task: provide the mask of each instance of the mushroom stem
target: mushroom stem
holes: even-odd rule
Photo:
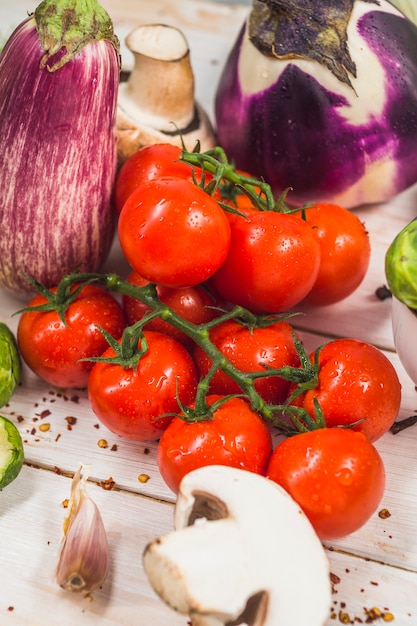
[[[126,84],[120,86],[121,90],[125,89],[127,97],[122,101],[127,111],[137,112],[144,123],[148,120],[151,125],[156,125],[162,131],[173,132],[173,121],[178,128],[187,128],[194,116],[194,78],[190,60],[190,53],[186,39],[178,29],[161,24],[141,26],[132,31],[125,42],[134,55],[135,63],[131,74]]]
[[[136,27],[126,38],[126,44],[134,58],[134,65],[128,80],[119,84],[117,121],[118,131],[118,166],[120,167],[127,158],[142,146],[154,143],[172,143],[181,147],[183,141],[188,149],[192,150],[198,140],[204,150],[212,148],[216,143],[213,127],[206,113],[195,99],[195,86],[189,48],[186,38],[180,30],[174,27],[162,24],[149,24]]]
[[[226,519],[211,521],[202,519],[181,531],[169,534],[162,543],[154,543],[150,545],[144,557],[151,584],[164,601],[177,611],[190,615],[194,614],[210,615],[219,620],[219,625],[229,622],[244,612],[247,598],[262,590],[254,586],[254,579],[251,572],[253,565],[246,549],[244,537],[236,520]],[[225,586],[225,580],[230,582]]]

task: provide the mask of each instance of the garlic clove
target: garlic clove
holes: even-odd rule
[[[56,573],[57,582],[65,591],[90,593],[104,582],[108,572],[109,556],[107,537],[99,509],[87,493],[86,484],[88,473],[81,474],[82,470],[82,465],[74,476],[71,487],[70,512],[64,523],[64,536]]]

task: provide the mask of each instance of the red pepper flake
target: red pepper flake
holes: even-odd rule
[[[10,612],[14,611],[14,607],[12,606],[10,606],[6,609]]]
[[[384,508],[378,512],[378,516],[382,519],[388,519],[391,515],[390,511],[388,509]]]
[[[348,613],[341,610],[340,610],[338,615],[339,621],[340,623],[345,624],[352,624],[350,616]]]
[[[76,404],[78,404],[80,400],[79,396],[77,395],[73,395],[72,397],[71,395],[70,401]]]
[[[61,436],[60,432],[56,437],[55,440],[55,442],[58,442]]]
[[[24,421],[24,417],[22,415],[18,415],[20,416],[17,416],[17,422],[22,423],[20,422]]]
[[[99,429],[100,428],[100,424],[96,423],[95,425],[94,423],[94,428]]]
[[[144,448],[144,454],[146,455],[150,454],[151,450],[148,448]]]
[[[112,477],[111,477],[106,480],[99,482],[99,486],[103,488],[104,490],[108,490],[109,491],[113,489],[115,485],[115,482]]]
[[[54,468],[54,473],[58,474],[56,475],[61,475],[66,477],[73,478],[74,474],[72,473],[63,471],[62,469],[56,466]]]
[[[30,432],[31,435],[35,435],[36,433],[36,428],[32,428]]]
[[[373,607],[370,609],[364,609],[365,613],[367,617],[366,622],[367,624],[372,623],[377,620],[381,620],[388,623],[394,621],[394,616],[390,611],[382,610],[377,607]]]
[[[117,444],[113,444],[110,449],[112,450],[110,451],[117,451],[118,449]]]
[[[67,423],[67,430],[71,431],[73,426],[77,423],[77,418],[73,416],[67,416],[65,419]]]
[[[375,581],[370,581],[370,584],[374,586],[379,586],[379,583]]]

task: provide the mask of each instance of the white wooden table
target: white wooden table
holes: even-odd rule
[[[156,444],[135,444],[121,440],[101,426],[89,407],[85,392],[62,394],[40,381],[25,369],[22,385],[2,412],[18,425],[25,443],[26,462],[19,477],[0,494],[0,623],[6,625],[43,626],[89,626],[93,624],[135,626],[187,626],[187,617],[177,615],[164,605],[152,591],[142,567],[141,556],[147,541],[173,529],[174,494],[163,484],[156,465]],[[393,616],[393,622],[400,626],[417,625],[417,429],[416,425],[396,435],[388,433],[376,443],[387,469],[387,489],[379,510],[388,509],[390,516],[385,518],[377,513],[358,533],[327,545],[334,585],[333,603],[327,624],[374,623],[367,611],[374,609]],[[296,321],[307,347],[314,347],[333,337],[354,337],[368,341],[383,349],[396,368],[403,385],[403,397],[399,420],[417,412],[417,395],[394,350],[391,326],[391,302],[376,299],[375,290],[385,283],[384,254],[394,235],[417,214],[417,186],[399,196],[388,205],[368,207],[357,211],[369,230],[373,252],[368,276],[356,293],[342,303],[307,313]],[[248,10],[248,6],[220,4],[195,0],[101,0],[113,19],[116,31],[122,41],[129,31],[139,23],[161,22],[180,27],[188,38],[196,80],[197,97],[212,116],[213,90],[227,54]],[[69,496],[70,478],[81,463],[91,464],[89,492],[100,508],[108,534],[111,552],[110,574],[102,589],[94,593],[92,598],[68,594],[57,586],[54,575],[66,511],[62,502]],[[0,37],[7,35],[38,3],[33,0],[2,0],[0,4]],[[22,303],[0,293],[0,317],[15,331],[18,319],[12,315]],[[126,271],[116,242],[106,267],[111,271]],[[105,490],[99,483],[110,478],[116,483],[112,490]],[[123,45],[122,50],[124,65],[128,68],[132,61]],[[98,447],[99,439],[107,439],[108,448]],[[69,429],[67,417],[76,417],[76,423]],[[138,478],[142,473],[150,479],[143,484]],[[49,430],[42,432],[40,424],[50,424]],[[417,353],[417,337],[409,337],[415,344]]]

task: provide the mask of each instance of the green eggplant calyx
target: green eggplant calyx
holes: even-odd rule
[[[43,0],[35,10],[34,16],[40,42],[44,52],[40,65],[41,69],[46,68],[51,72],[58,70],[77,55],[86,45],[103,40],[110,41],[119,55],[120,43],[114,32],[112,19],[101,5],[95,0]],[[56,54],[57,58],[53,59]]]
[[[11,398],[16,388],[21,383],[21,361],[15,337],[6,324],[0,321],[0,406],[4,406]]]
[[[395,297],[412,309],[417,309],[417,218],[409,223],[404,229],[399,232],[390,245],[387,251],[385,259],[385,272],[389,288]]]
[[[338,80],[352,87],[350,76],[356,77],[356,67],[350,55],[348,44],[347,29],[355,0],[329,0],[325,2],[314,0],[254,0],[249,19],[249,37],[254,46],[264,55],[282,60],[299,59],[314,60],[325,66],[335,75]],[[376,0],[364,0],[376,3]]]

